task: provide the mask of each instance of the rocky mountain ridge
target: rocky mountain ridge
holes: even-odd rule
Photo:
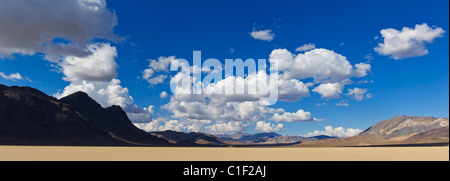
[[[85,93],[81,92],[77,92],[59,100],[40,91],[29,87],[6,86],[0,85],[0,144],[7,145],[97,145],[120,146],[143,146],[172,145],[168,141],[149,134],[135,127],[128,118],[125,112],[118,106],[113,106],[106,108],[102,107]]]

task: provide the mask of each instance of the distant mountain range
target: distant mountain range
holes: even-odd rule
[[[355,136],[344,138],[336,138],[323,135],[313,137],[291,136],[285,136],[275,133],[265,133],[249,134],[240,132],[227,135],[211,135],[198,132],[186,133],[172,131],[152,132],[148,133],[134,126],[125,113],[118,105],[104,108],[85,93],[78,92],[58,100],[38,90],[29,87],[5,86],[0,84],[0,145],[79,145],[118,146],[206,146],[259,145],[293,144],[299,146],[358,146],[392,144],[443,143],[449,143],[449,120],[445,118],[410,116],[398,116],[378,123]]]
[[[309,140],[309,141],[316,140],[335,138],[330,136],[322,135],[312,137],[292,136],[285,136],[275,133],[262,133],[250,134],[238,132],[232,134],[226,135],[228,134],[224,134],[214,135],[216,136],[222,140],[229,143],[235,143],[239,142],[246,143],[269,144],[290,143],[298,143]]]

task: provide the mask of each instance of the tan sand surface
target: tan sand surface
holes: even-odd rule
[[[301,148],[291,147],[264,147],[252,148],[220,147],[136,147],[86,147],[64,146],[0,146],[0,161],[449,161],[449,146],[427,147],[314,147],[305,147]]]

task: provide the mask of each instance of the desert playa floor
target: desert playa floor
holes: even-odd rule
[[[63,146],[0,146],[0,161],[449,161],[449,146],[420,147],[299,147],[263,147],[259,148],[225,147],[85,147]]]

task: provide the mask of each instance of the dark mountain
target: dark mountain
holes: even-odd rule
[[[112,106],[107,108],[103,108],[86,94],[82,92],[78,92],[63,98],[59,100],[40,91],[29,87],[19,87],[15,86],[9,87],[0,85],[0,144],[15,145],[123,145],[142,145],[149,146],[172,145],[168,141],[149,134],[135,127],[128,118],[125,112],[118,106]]]
[[[195,132],[187,133],[173,131],[167,130],[168,131],[155,132],[151,132],[149,133],[160,138],[163,138],[167,140],[172,143],[180,145],[197,146],[224,146],[228,145],[218,138],[212,135],[207,134],[199,132]]]
[[[252,134],[244,136],[239,139],[241,141],[247,142],[250,141],[254,141],[262,140],[270,138],[272,138],[277,137],[282,135],[275,133],[271,132],[273,133],[260,133]],[[260,142],[262,141],[258,141]]]

